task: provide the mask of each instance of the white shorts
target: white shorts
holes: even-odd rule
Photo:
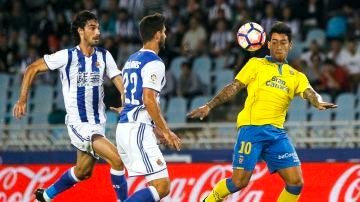
[[[79,150],[91,154],[94,158],[98,159],[99,158],[95,153],[92,147],[92,136],[96,134],[105,137],[105,125],[103,124],[97,124],[83,123],[69,124],[71,123],[67,124],[66,123],[67,127],[69,136],[71,140],[71,144]]]
[[[147,176],[152,175],[151,179],[157,179],[165,177],[168,177],[166,163],[157,143],[155,135],[151,126],[143,123],[120,123],[117,125],[116,136],[116,140],[117,146],[120,156],[124,163],[127,169],[129,177],[136,176]],[[164,175],[164,171],[166,171],[166,175]],[[155,174],[159,173],[159,175]]]

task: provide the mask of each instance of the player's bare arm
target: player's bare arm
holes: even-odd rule
[[[325,102],[323,102],[321,96],[315,91],[311,88],[307,88],[304,92],[304,98],[308,100],[312,105],[320,110],[323,110],[332,108],[336,108],[337,106],[336,104]]]
[[[124,92],[123,80],[122,76],[118,75],[120,76],[117,76],[113,78],[112,77],[112,81],[117,89],[121,95],[121,107],[110,107],[110,110],[114,111],[118,113],[120,113],[122,111],[124,104],[125,99]]]
[[[195,118],[200,117],[200,119],[202,119],[207,116],[210,111],[210,110],[219,105],[228,101],[242,89],[246,87],[246,85],[235,79],[234,81],[226,86],[213,98],[207,103],[204,105],[194,110],[187,115],[191,118]]]
[[[169,146],[176,148],[178,150],[180,150],[181,146],[181,140],[171,131],[167,125],[165,120],[161,113],[160,107],[157,102],[156,100],[157,92],[151,89],[147,88],[143,88],[143,101],[146,108],[151,118],[154,122],[157,128],[161,131]]]
[[[39,72],[43,72],[48,71],[48,68],[43,58],[37,60],[31,64],[26,68],[21,86],[21,91],[20,96],[18,100],[13,109],[13,116],[17,119],[19,119],[26,114],[26,106],[28,93],[32,83],[35,77]]]

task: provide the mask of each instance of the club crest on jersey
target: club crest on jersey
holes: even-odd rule
[[[76,66],[78,70],[79,69],[82,67],[80,63],[78,62]]]
[[[163,162],[159,159],[157,159],[156,163],[160,166],[164,165],[163,164]]]
[[[239,163],[242,164],[244,160],[244,156],[240,155],[239,158]]]
[[[294,71],[290,69],[289,71],[290,75],[294,75]]]

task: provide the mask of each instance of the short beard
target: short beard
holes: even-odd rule
[[[159,49],[165,49],[165,41],[159,41],[159,43],[158,46],[159,44]]]
[[[99,44],[99,40],[98,42],[90,43],[90,46],[93,47],[97,46]]]

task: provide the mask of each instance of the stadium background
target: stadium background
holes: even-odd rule
[[[65,114],[60,82],[56,71],[40,75],[36,78],[28,100],[28,115],[19,121],[11,117],[12,107],[18,98],[22,76],[26,66],[44,54],[73,46],[69,32],[71,20],[75,13],[86,8],[98,14],[102,36],[102,46],[110,51],[120,68],[129,55],[141,47],[137,29],[138,21],[142,16],[155,12],[162,12],[167,18],[167,46],[160,54],[167,67],[167,85],[161,101],[161,108],[172,129],[180,135],[184,143],[184,148],[180,153],[164,148],[173,181],[171,195],[163,201],[196,201],[211,188],[217,180],[230,173],[231,151],[236,136],[235,119],[244,101],[247,92],[240,93],[235,99],[217,108],[205,121],[187,120],[185,114],[210,98],[232,79],[250,57],[267,55],[266,47],[254,53],[246,52],[240,49],[236,42],[236,32],[240,25],[250,21],[258,22],[268,31],[272,24],[278,20],[287,22],[294,32],[293,40],[294,46],[288,57],[289,63],[307,75],[314,88],[321,93],[325,100],[334,102],[339,105],[338,109],[320,113],[301,100],[295,98],[289,110],[286,127],[303,163],[305,187],[301,201],[360,201],[360,139],[359,135],[360,93],[360,24],[360,1],[320,0],[294,1],[290,0],[148,0],[79,0],[75,1],[65,0],[0,0],[0,201],[35,201],[31,194],[36,187],[50,184],[75,161],[75,152],[71,146],[63,123]],[[102,163],[95,169],[94,178],[67,192],[54,201],[110,201],[114,199],[107,174],[108,166]],[[229,201],[274,201],[283,186],[278,176],[270,176],[261,162],[249,188],[233,196]],[[110,82],[105,81],[105,106],[119,106],[119,96]],[[117,114],[107,111],[107,136],[114,142]],[[142,179],[129,180],[130,192],[143,185]]]

